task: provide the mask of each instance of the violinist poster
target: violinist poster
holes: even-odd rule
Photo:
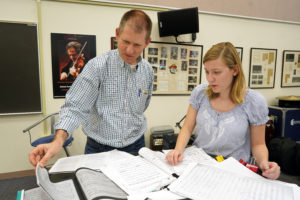
[[[82,71],[86,63],[91,59],[96,56],[96,36],[94,35],[65,34],[60,33],[51,33],[51,40],[52,62],[53,90],[54,98],[64,98],[66,93],[69,89],[76,78]]]

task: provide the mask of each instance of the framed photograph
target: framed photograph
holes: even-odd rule
[[[277,53],[277,49],[271,49],[255,48],[251,48],[250,55],[250,60],[249,81],[249,87],[252,88],[256,89],[263,88],[274,88],[275,81],[276,63]]]
[[[147,47],[144,51],[144,57],[151,65],[154,71],[154,76],[153,95],[189,95],[194,88],[199,84],[200,84],[203,46],[201,45],[180,44],[174,43],[170,43],[158,42],[152,41]]]
[[[241,47],[235,47],[242,62],[243,52],[243,48]]]
[[[300,51],[286,50],[283,51],[282,71],[281,83],[281,87],[300,87]]]
[[[54,98],[64,98],[66,93],[69,89],[76,78],[81,72],[88,61],[92,58],[96,56],[96,36],[94,35],[65,34],[60,33],[51,33],[51,41],[52,63],[53,92]]]
[[[117,49],[117,42],[116,37],[111,37],[111,50],[116,49]]]

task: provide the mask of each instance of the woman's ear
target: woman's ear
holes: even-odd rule
[[[237,63],[234,67],[234,71],[233,75],[236,76],[238,75],[239,71],[239,69]]]

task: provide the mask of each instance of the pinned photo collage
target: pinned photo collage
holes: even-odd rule
[[[145,50],[144,53],[144,57],[151,65],[154,71],[154,79],[153,94],[190,94],[193,89],[200,83],[201,71],[202,55],[202,51],[203,47],[200,45],[189,45],[168,43],[156,42],[151,42]]]

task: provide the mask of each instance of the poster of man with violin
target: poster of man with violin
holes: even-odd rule
[[[94,35],[63,34],[61,33],[51,33],[52,64],[53,80],[53,88],[54,98],[64,98],[66,93],[76,78],[83,70],[86,63],[92,58],[96,56],[96,36]]]

